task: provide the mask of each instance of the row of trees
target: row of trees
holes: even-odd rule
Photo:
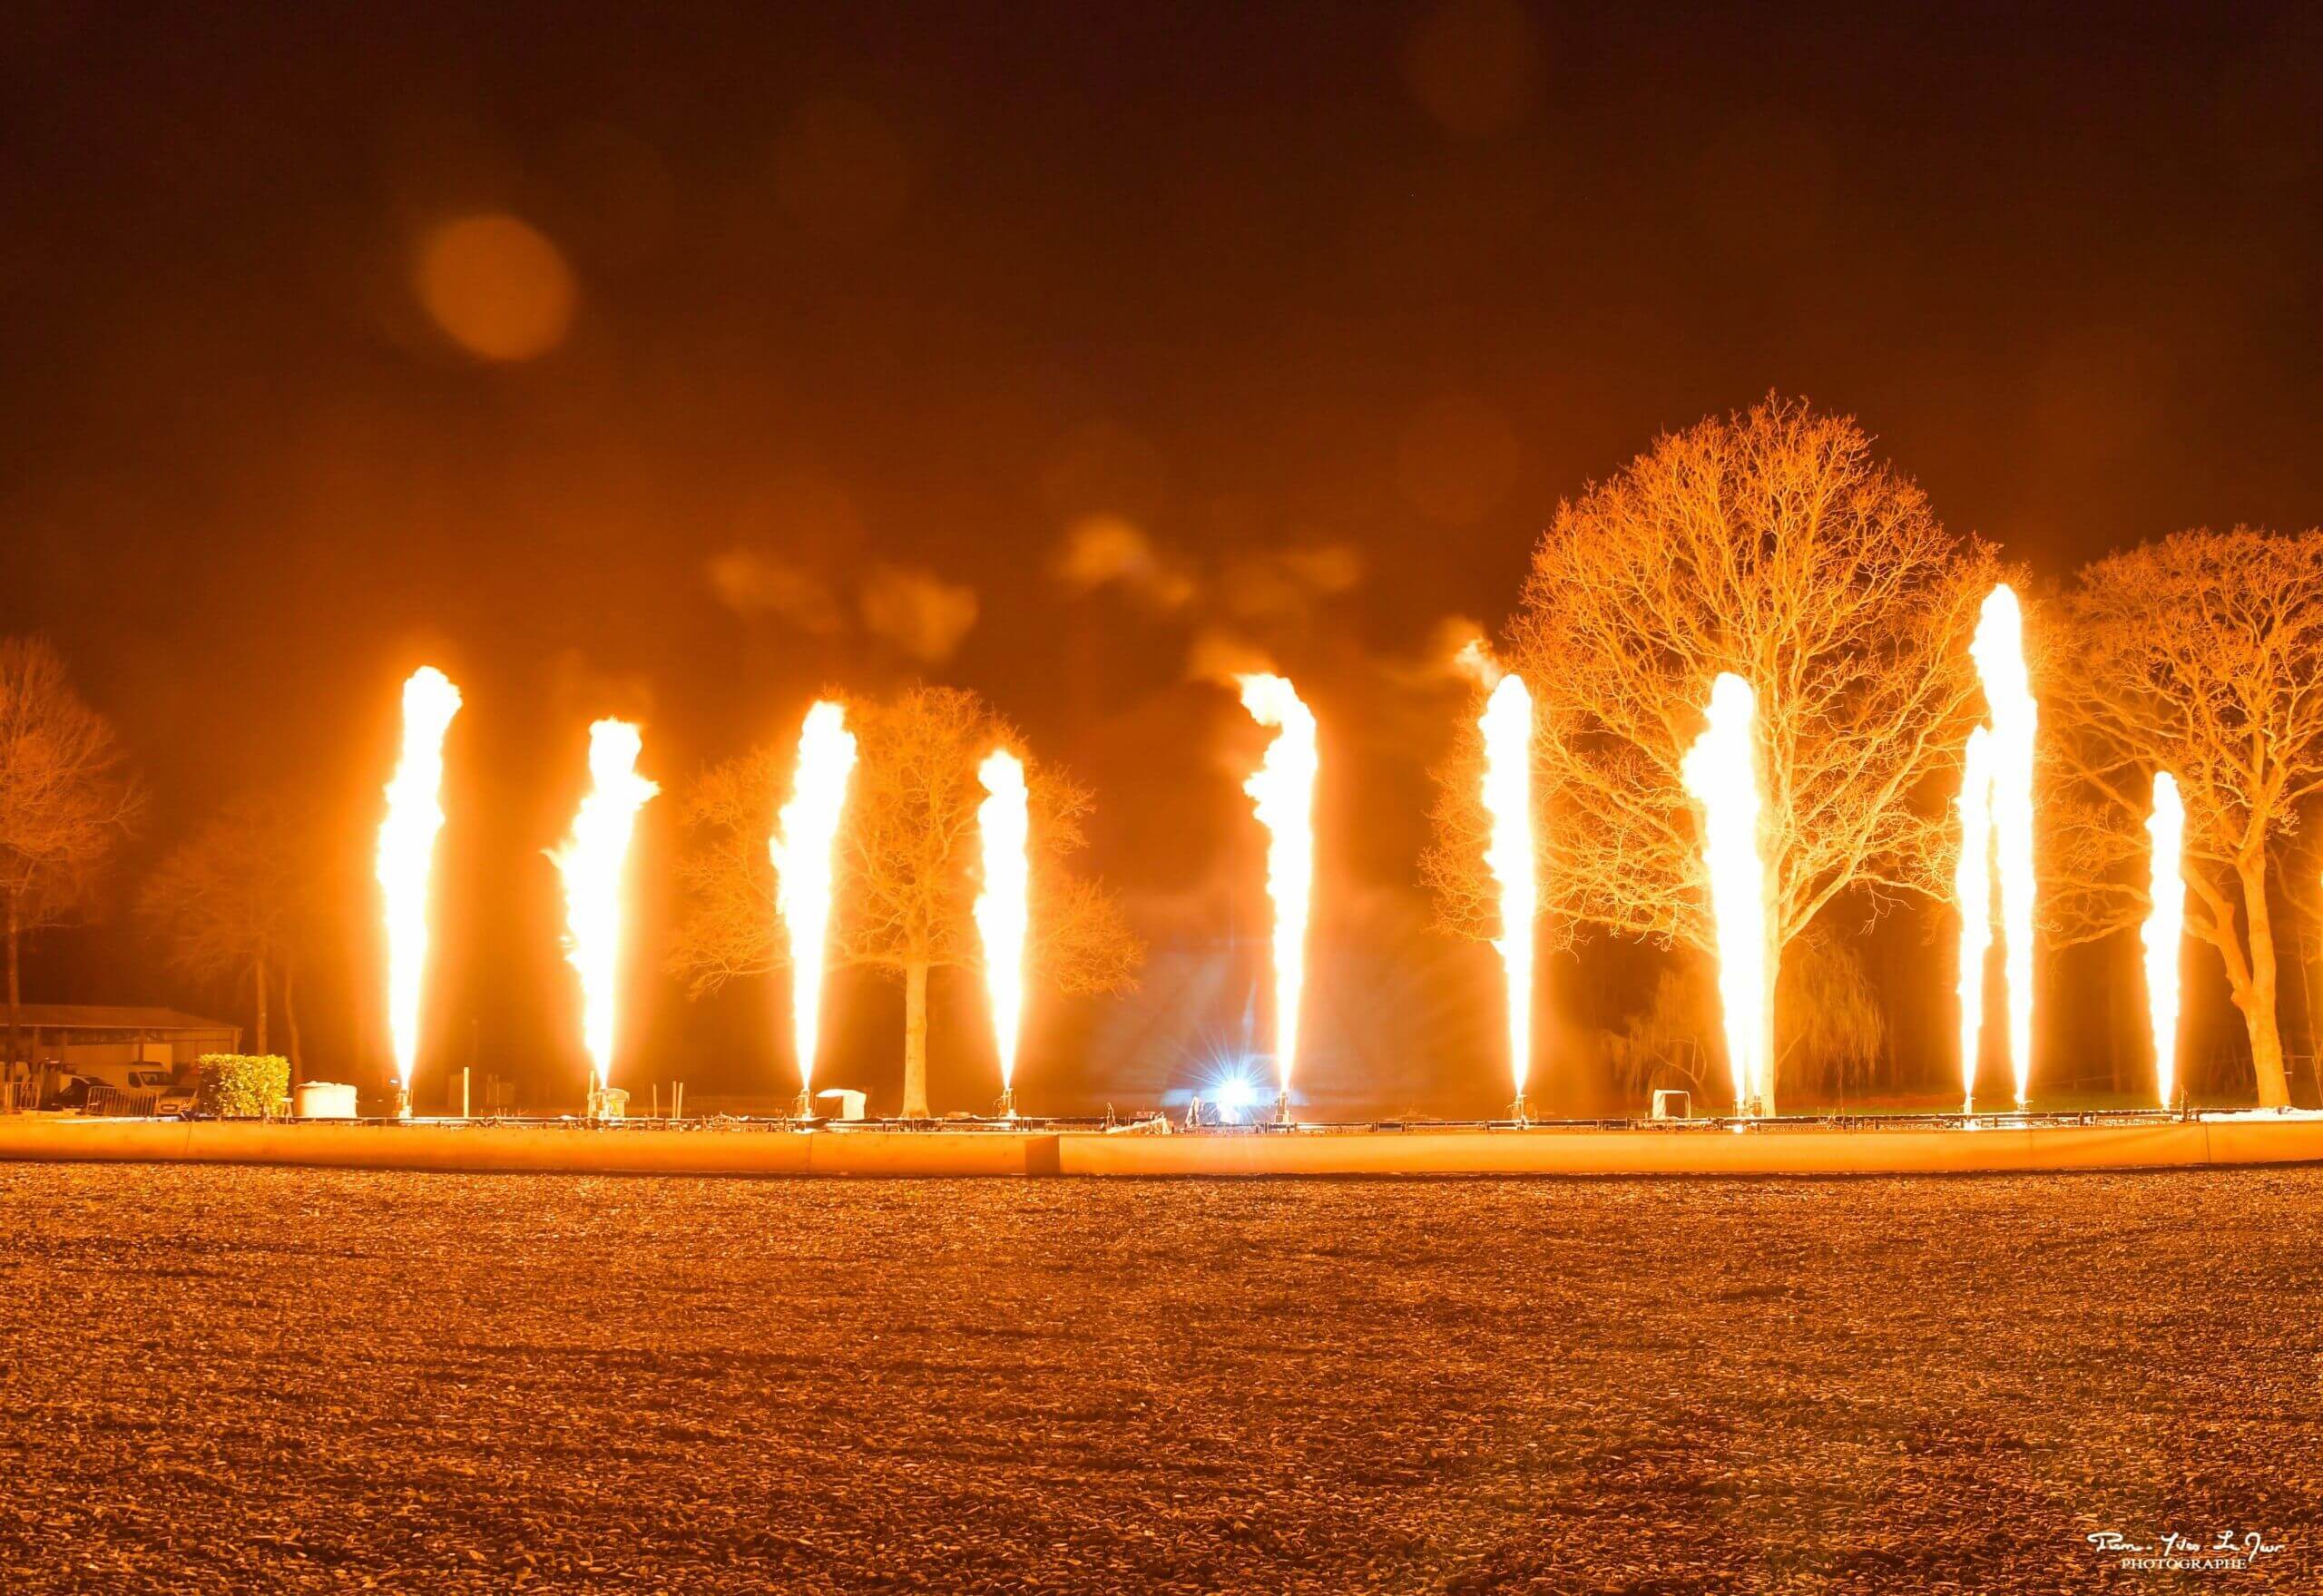
[[[1984,596],[2001,579],[2032,591],[1985,543],[1945,529],[1916,484],[1882,460],[1853,421],[1775,398],[1661,439],[1621,473],[1562,505],[1540,545],[1504,651],[1534,689],[1545,847],[1542,901],[1554,934],[1608,933],[1708,954],[1712,947],[1693,811],[1678,772],[1714,675],[1732,670],[1757,687],[1764,758],[1766,845],[1773,866],[1772,966],[1811,946],[1817,961],[1776,983],[1785,1072],[1844,1081],[1885,1043],[1876,1004],[1835,930],[1903,903],[1945,904],[1957,841],[1948,815],[1966,730],[1985,710],[1967,647]],[[2285,534],[2191,531],[2099,561],[2028,604],[2034,687],[2043,705],[2041,847],[2044,932],[2054,947],[2111,935],[2143,918],[2144,818],[2152,773],[2171,770],[2187,803],[2189,932],[2213,949],[2245,1025],[2260,1102],[2286,1102],[2278,918],[2318,869],[2286,855],[2300,818],[2323,788],[2323,532]],[[990,749],[1023,740],[972,693],[930,687],[848,707],[861,751],[844,840],[834,962],[891,973],[905,990],[905,1109],[926,1112],[927,982],[936,969],[974,966],[975,765]],[[110,726],[74,694],[53,648],[24,640],[0,642],[0,914],[5,919],[12,1057],[21,940],[79,910],[144,803]],[[296,1039],[296,960],[323,876],[296,839],[310,829],[272,804],[230,805],[171,853],[142,896],[178,968],[201,980],[249,982],[261,1052],[275,991]],[[685,901],[669,960],[697,994],[786,964],[766,840],[794,755],[782,740],[707,769],[683,795]],[[1091,797],[1063,773],[1032,760],[1038,975],[1056,990],[1109,992],[1132,984],[1142,953],[1110,895],[1070,868]],[[1496,934],[1471,739],[1447,762],[1425,873],[1447,928],[1472,938]],[[1700,1023],[1700,995],[1671,986],[1615,1043],[1616,1063],[1634,1070]]]
[[[978,884],[977,765],[996,746],[1022,751],[1023,738],[971,692],[920,687],[886,701],[851,700],[848,718],[860,747],[843,839],[832,963],[877,969],[897,977],[906,995],[905,1112],[926,1114],[927,983],[935,970],[981,965],[972,912]],[[140,915],[159,935],[170,967],[201,984],[244,993],[251,1006],[256,1050],[266,1053],[278,996],[294,1071],[302,1063],[296,993],[302,957],[339,912],[368,890],[353,868],[336,868],[316,818],[261,795],[232,800],[165,856],[139,893]],[[5,911],[11,1059],[22,1056],[15,1032],[20,940],[89,908],[99,879],[145,801],[109,724],[74,693],[56,651],[36,639],[0,641],[0,911]],[[701,772],[682,798],[689,845],[681,861],[686,900],[668,960],[695,995],[787,965],[767,837],[790,779],[793,747],[774,741]],[[1070,868],[1092,801],[1090,791],[1051,765],[1027,758],[1035,850],[1033,974],[1054,991],[1113,992],[1132,985],[1144,953],[1109,892]]]
[[[1715,674],[1734,671],[1757,689],[1773,886],[1772,968],[1809,937],[1827,938],[1841,908],[1864,920],[1904,901],[1948,902],[1958,840],[1948,817],[1967,730],[1985,710],[1968,647],[1982,601],[1999,580],[2029,586],[1980,540],[1946,531],[1915,483],[1881,460],[1854,422],[1776,397],[1663,438],[1619,474],[1563,505],[1539,545],[1505,652],[1536,698],[1536,783],[1544,816],[1544,910],[1566,940],[1590,929],[1709,954],[1714,948],[1693,811],[1679,773]],[[2111,935],[2143,918],[2144,819],[2153,771],[2175,774],[2188,806],[2190,930],[2217,951],[2247,1030],[2261,1103],[2289,1101],[2277,999],[2279,964],[2269,886],[2304,808],[2323,788],[2323,533],[2288,534],[2191,531],[2097,562],[2030,607],[2034,686],[2043,708],[2041,841],[2045,932],[2055,945]],[[1474,939],[1497,934],[1475,778],[1482,749],[1472,735],[1442,768],[1436,839],[1422,865],[1446,928]],[[1783,1067],[1795,1077],[1862,1047],[1860,1023],[1821,1043],[1788,983],[1777,984]],[[1844,994],[1846,979],[1808,984]]]

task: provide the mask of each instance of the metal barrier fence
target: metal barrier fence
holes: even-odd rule
[[[162,1092],[158,1088],[123,1089],[103,1083],[92,1083],[83,1111],[85,1117],[151,1117],[155,1113]]]

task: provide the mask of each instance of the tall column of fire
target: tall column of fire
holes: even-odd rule
[[[1527,1117],[1526,1092],[1531,1051],[1534,969],[1534,930],[1538,895],[1535,823],[1532,790],[1534,711],[1532,696],[1520,677],[1508,673],[1492,688],[1480,720],[1485,756],[1482,798],[1490,826],[1485,860],[1497,888],[1502,931],[1495,945],[1504,966],[1510,1055],[1514,1095],[1512,1115],[1520,1121]]]
[[[1029,806],[1024,763],[1003,749],[989,755],[979,767],[978,777],[987,795],[978,808],[983,879],[973,914],[979,934],[1003,1088],[1001,1111],[1011,1119],[1015,1113],[1013,1082],[1024,1010],[1030,912]]]
[[[582,991],[582,1037],[592,1065],[589,1113],[596,1118],[605,1104],[617,1036],[620,965],[625,915],[624,875],[639,809],[659,791],[657,785],[637,774],[642,735],[635,724],[607,718],[591,725],[588,761],[593,784],[580,802],[568,839],[550,855],[563,878],[566,907],[568,960],[578,975]]]
[[[786,931],[791,962],[794,1048],[800,1079],[798,1118],[811,1116],[811,1080],[818,1045],[822,996],[834,899],[838,836],[858,751],[857,739],[846,729],[843,706],[823,700],[811,706],[802,725],[792,795],[782,807],[769,847],[778,876],[777,907]]]
[[[2157,772],[2153,778],[2151,811],[2147,825],[2150,840],[2148,914],[2141,931],[2151,1032],[2155,1058],[2159,1102],[2167,1110],[2177,1097],[2178,1031],[2181,1009],[2180,972],[2184,921],[2185,887],[2183,880],[2184,809],[2176,781],[2168,772]]]
[[[2024,659],[2021,606],[2012,588],[2001,583],[1985,600],[1971,651],[1986,697],[1992,731],[1990,747],[1992,839],[1997,864],[2009,1023],[2009,1043],[2017,1107],[2024,1108],[2028,1101],[2034,1028],[2034,773],[2038,717]]]
[[[430,888],[436,845],[445,818],[441,805],[444,737],[462,701],[459,690],[433,666],[418,669],[405,683],[402,700],[402,745],[397,770],[385,790],[387,810],[378,836],[376,871],[383,896],[389,1028],[398,1081],[397,1115],[407,1118],[415,1064],[421,1034],[423,987],[430,942]]]
[[[1289,1121],[1290,1093],[1298,1052],[1314,870],[1313,818],[1318,764],[1317,722],[1287,678],[1256,672],[1239,678],[1244,709],[1261,725],[1279,729],[1259,768],[1244,785],[1258,819],[1268,832],[1268,883],[1274,920],[1272,939],[1279,1120]]]
[[[1957,803],[1961,830],[1961,846],[1954,886],[1960,920],[1957,962],[1957,992],[1964,1113],[1973,1113],[1983,1025],[1986,960],[1992,939],[1992,807],[1993,781],[1990,730],[1981,725],[1971,729],[1965,750],[1962,787]]]
[[[1725,1040],[1739,1115],[1773,1111],[1772,881],[1763,853],[1755,692],[1740,676],[1722,671],[1713,682],[1705,729],[1681,761],[1681,780],[1703,811],[1702,849],[1719,966],[1718,984]]]

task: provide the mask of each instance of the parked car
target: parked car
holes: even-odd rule
[[[65,1110],[77,1111],[85,1106],[93,1082],[85,1076],[61,1071],[50,1074],[48,1089],[40,1104],[42,1109],[51,1111]]]
[[[172,1084],[164,1089],[156,1102],[153,1112],[157,1117],[172,1118],[187,1118],[193,1113],[196,1098],[196,1087],[191,1082]]]

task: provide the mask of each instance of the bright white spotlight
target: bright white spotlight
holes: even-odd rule
[[[1256,1092],[1251,1082],[1241,1074],[1229,1075],[1220,1082],[1214,1092],[1214,1100],[1222,1115],[1229,1118],[1240,1117],[1247,1114],[1256,1102]]]

